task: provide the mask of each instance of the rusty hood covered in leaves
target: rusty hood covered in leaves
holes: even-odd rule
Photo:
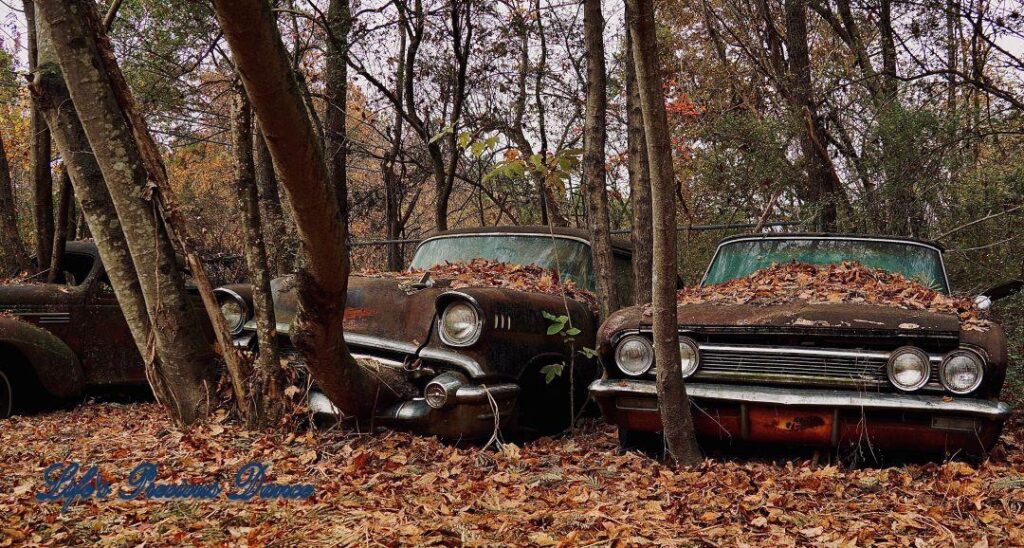
[[[554,271],[531,265],[517,265],[476,259],[467,264],[445,263],[425,271],[389,272],[368,271],[354,274],[349,279],[345,315],[345,333],[390,339],[408,346],[406,352],[427,342],[436,310],[435,301],[440,294],[453,290],[466,291],[480,295],[480,288],[487,289],[488,299],[503,302],[503,311],[512,311],[523,308],[523,313],[533,312],[530,324],[542,321],[540,310],[557,312],[567,306],[573,311],[572,315],[581,322],[586,311],[595,309],[596,300],[593,294],[576,286],[572,281],[562,282]],[[275,279],[272,284],[279,332],[286,335],[297,310],[297,289],[293,276]],[[546,326],[538,324],[531,329],[543,333]],[[527,318],[519,318],[521,327]],[[563,305],[563,293],[567,300]]]

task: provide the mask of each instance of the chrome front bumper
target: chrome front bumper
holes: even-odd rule
[[[481,385],[468,385],[459,387],[452,401],[441,408],[431,408],[421,396],[391,405],[375,414],[375,420],[381,425],[400,430],[407,430],[419,434],[436,436],[447,439],[476,439],[487,438],[493,433],[497,417],[498,424],[505,425],[514,418],[516,402],[520,388],[514,384],[498,384],[493,386]],[[339,416],[340,412],[322,392],[312,390],[307,397],[307,403],[312,413]]]
[[[686,383],[686,393],[691,398],[782,406],[804,406],[903,411],[965,415],[992,421],[1003,421],[1009,417],[1011,409],[1007,403],[986,400],[947,398],[941,396],[906,394],[857,392],[846,390],[808,389],[794,389],[770,387],[696,383]],[[658,398],[655,383],[646,381],[600,379],[590,384],[590,391],[596,399],[625,396]]]

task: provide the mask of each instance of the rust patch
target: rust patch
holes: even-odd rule
[[[375,315],[375,311],[370,309],[360,308],[346,308],[344,314],[344,320],[350,320],[366,318]]]

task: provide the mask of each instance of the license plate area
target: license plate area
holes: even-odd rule
[[[746,439],[757,442],[784,442],[806,444],[831,444],[836,420],[835,411],[827,408],[800,407],[794,408],[771,406],[747,406],[747,432]]]

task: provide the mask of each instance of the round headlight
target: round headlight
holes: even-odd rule
[[[946,355],[939,369],[939,375],[941,383],[947,390],[956,394],[967,394],[978,388],[983,378],[983,361],[979,355],[969,350],[959,349],[951,352]]]
[[[653,365],[654,353],[652,343],[644,337],[637,335],[631,335],[624,338],[618,343],[615,353],[615,361],[621,371],[630,376],[639,376],[649,371]]]
[[[441,317],[439,333],[443,342],[452,346],[468,346],[474,344],[479,337],[482,330],[482,323],[477,309],[467,301],[457,301],[448,305],[443,312]]]
[[[692,375],[697,369],[699,365],[699,349],[697,343],[692,339],[685,337],[681,337],[679,343],[681,370],[682,377],[685,379]]]
[[[904,391],[913,391],[919,389],[928,382],[930,374],[929,358],[922,350],[912,347],[903,347],[896,350],[890,355],[887,366],[888,376],[893,385]]]
[[[247,313],[242,302],[232,298],[224,299],[220,304],[220,311],[230,330],[234,334],[240,332],[246,320]]]

